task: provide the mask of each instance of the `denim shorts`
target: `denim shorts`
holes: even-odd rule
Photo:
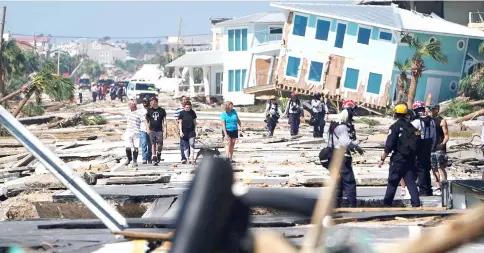
[[[431,153],[431,164],[432,168],[436,169],[437,168],[445,168],[447,165],[448,157],[445,151],[438,151]]]

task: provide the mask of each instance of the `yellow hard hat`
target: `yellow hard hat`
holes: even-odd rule
[[[268,98],[272,99],[276,99],[276,96],[274,95],[272,95]]]
[[[394,108],[394,112],[398,114],[407,114],[407,110],[408,110],[406,103],[400,102],[401,103],[397,103]]]

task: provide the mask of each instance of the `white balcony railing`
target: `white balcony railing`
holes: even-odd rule
[[[483,29],[484,31],[484,12],[469,12],[469,20],[468,27]]]
[[[269,30],[264,30],[266,31],[260,31],[254,32],[252,39],[251,47],[253,47],[275,43],[281,43],[282,39],[282,34],[270,34]]]

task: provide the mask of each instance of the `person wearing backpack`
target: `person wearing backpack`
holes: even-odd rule
[[[316,138],[322,138],[324,132],[325,120],[326,113],[328,110],[326,103],[321,99],[321,95],[320,93],[316,93],[315,92],[314,97],[311,101],[312,111],[312,113],[314,113],[313,132],[313,137]]]
[[[431,196],[433,195],[431,183],[431,178],[430,174],[431,168],[431,156],[432,146],[435,141],[436,135],[436,130],[435,123],[429,115],[426,115],[425,108],[425,104],[420,101],[416,101],[412,106],[415,112],[416,118],[410,123],[421,132],[421,139],[418,146],[416,161],[417,173],[417,182],[419,190],[421,196]]]
[[[338,115],[339,121],[331,121],[328,133],[328,146],[320,152],[320,159],[324,158],[326,155],[327,163],[322,162],[322,165],[327,168],[331,160],[334,148],[345,148],[346,151],[342,167],[340,173],[340,183],[338,192],[336,196],[336,206],[340,208],[343,195],[344,194],[348,202],[349,207],[356,207],[356,182],[352,166],[352,153],[356,152],[362,155],[364,151],[355,140],[357,140],[351,136],[355,136],[352,132],[352,117],[349,109],[345,109]],[[325,155],[321,153],[327,153]]]
[[[265,112],[266,116],[266,120],[268,131],[268,137],[272,137],[280,116],[282,114],[277,101],[276,96],[271,96],[267,103]]]
[[[406,184],[411,197],[411,203],[413,207],[419,207],[420,205],[419,192],[415,180],[416,171],[415,164],[415,158],[417,154],[418,146],[420,139],[420,132],[409,122],[405,119],[408,109],[407,105],[403,102],[395,104],[394,111],[394,117],[398,120],[390,126],[383,154],[378,164],[378,168],[382,166],[387,156],[391,153],[388,181],[386,192],[384,199],[384,205],[391,207],[393,202],[398,185],[402,178]]]
[[[300,122],[302,120],[299,118],[303,117],[303,108],[299,99],[296,93],[297,92],[291,92],[291,97],[286,106],[286,108],[283,117],[288,115],[290,127],[290,135],[293,136],[298,135]]]

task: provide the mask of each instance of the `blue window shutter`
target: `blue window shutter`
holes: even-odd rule
[[[359,70],[350,68],[347,68],[346,73],[346,75],[344,85],[345,88],[356,89],[357,89],[358,82]]]
[[[358,43],[368,45],[369,43],[370,38],[371,34],[371,29],[364,28],[360,27],[358,33],[358,37],[357,41]]]
[[[378,94],[380,93],[380,89],[382,80],[382,76],[381,74],[371,73],[370,71],[367,88],[367,92],[371,93]]]
[[[312,61],[310,66],[310,70],[308,79],[311,81],[315,81],[317,82],[321,81],[321,77],[323,68],[323,63]]]
[[[307,26],[308,18],[303,16],[295,15],[293,27],[293,34],[296,35],[301,36],[305,36],[306,26]]]
[[[328,38],[328,36],[330,28],[330,22],[325,20],[318,20],[317,23],[316,31],[316,35],[315,38],[319,40],[325,40],[325,42]]]
[[[233,92],[234,90],[234,70],[229,70],[229,86],[228,89],[229,87],[228,91],[230,92]]]
[[[298,77],[299,68],[300,62],[300,58],[289,56],[288,59],[288,61],[286,69],[286,76],[297,77]]]
[[[241,49],[241,30],[239,29],[235,29],[235,51],[240,51]]]
[[[241,80],[241,70],[235,70],[235,91],[240,91],[241,89],[240,90],[241,82],[240,84]]]
[[[230,51],[234,51],[234,30],[228,30],[228,50]]]
[[[242,82],[241,80],[242,87],[248,88],[248,84],[247,86],[245,85],[246,73],[247,70],[245,69],[243,69],[241,74],[242,76]]]
[[[392,34],[387,32],[380,32],[379,37],[379,38],[383,40],[392,41]]]
[[[336,37],[334,46],[338,48],[343,48],[345,34],[346,32],[346,24],[338,23],[337,26]]]
[[[242,36],[242,51],[247,51],[247,29],[243,29],[241,30]]]

